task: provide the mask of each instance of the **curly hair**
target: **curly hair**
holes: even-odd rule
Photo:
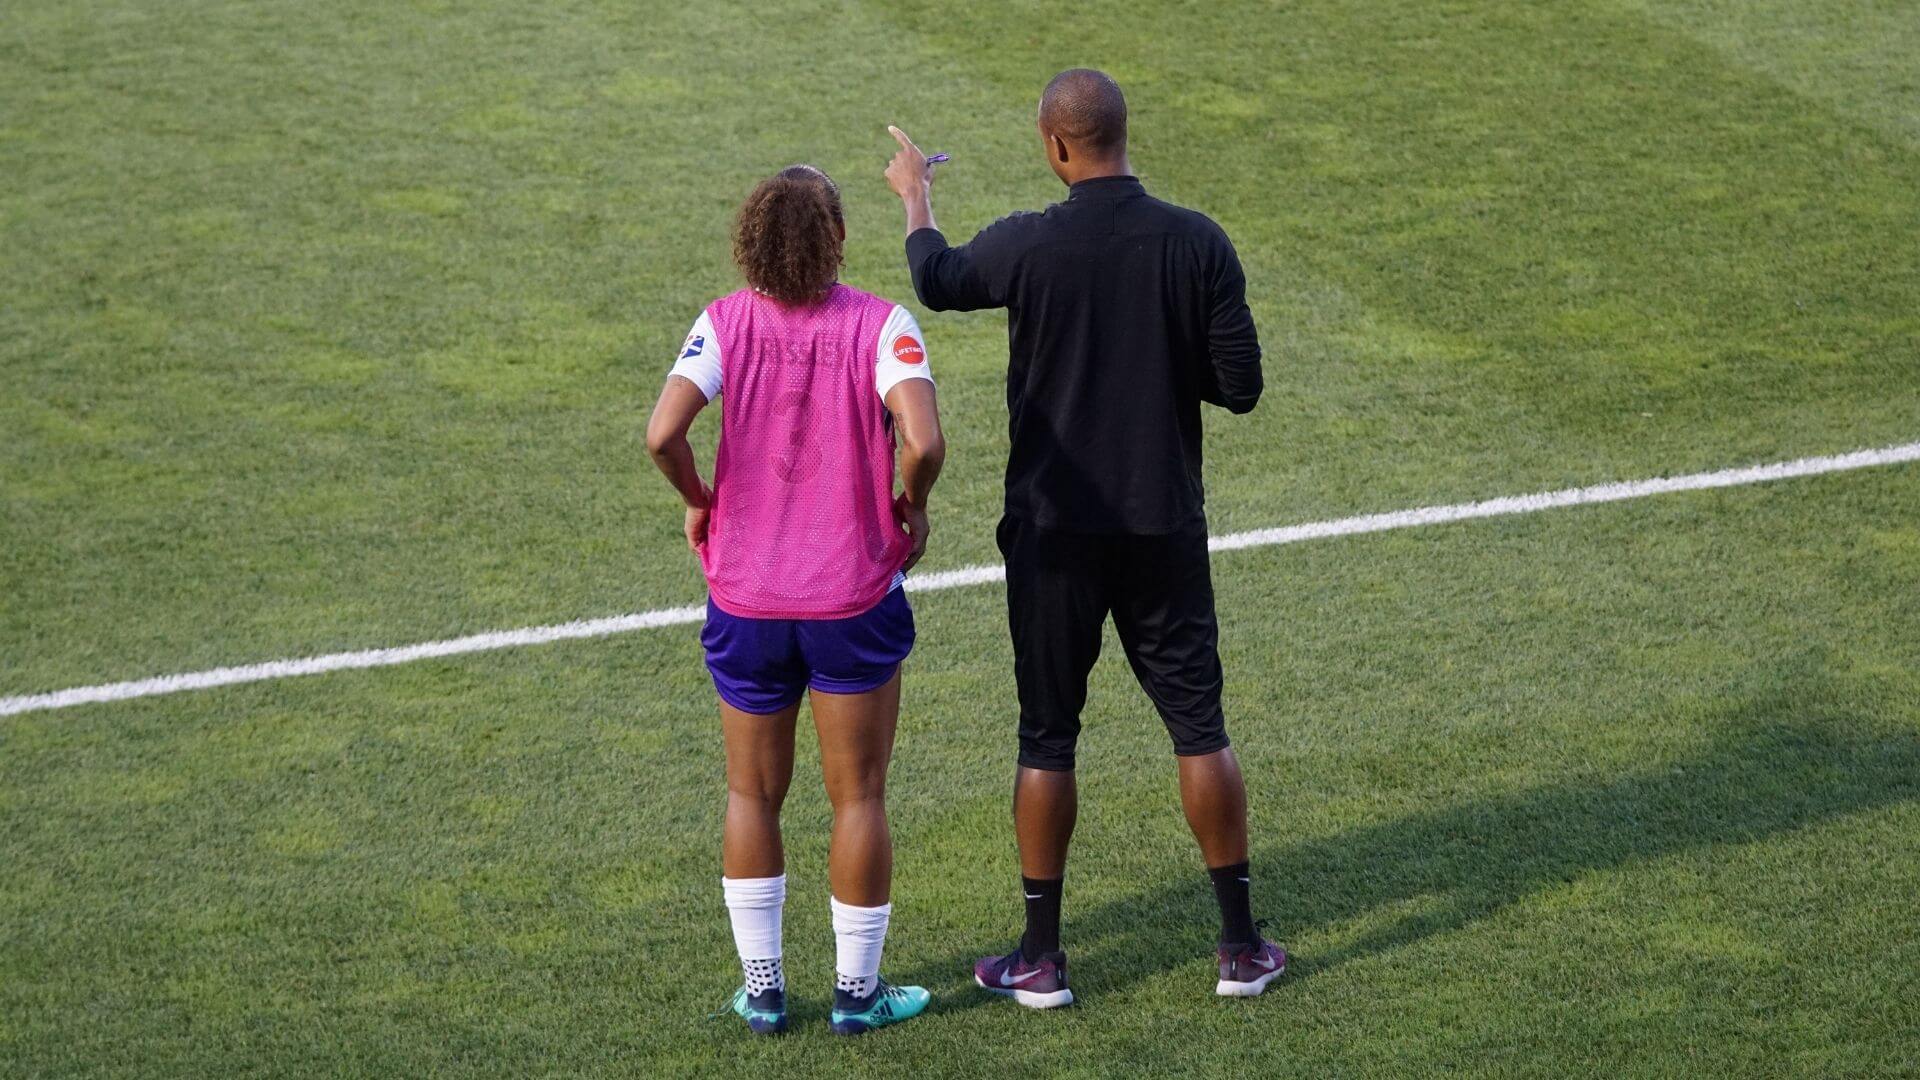
[[[734,234],[734,258],[750,287],[789,306],[819,302],[836,283],[843,258],[843,214],[839,189],[825,172],[808,165],[792,165],[757,185],[742,205]]]

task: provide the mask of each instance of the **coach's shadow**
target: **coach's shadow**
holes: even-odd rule
[[[1787,709],[1751,710],[1697,756],[1588,786],[1539,788],[1443,809],[1292,846],[1270,844],[1256,851],[1256,908],[1276,914],[1266,933],[1282,943],[1398,905],[1410,911],[1335,948],[1296,956],[1288,978],[1296,979],[1469,925],[1537,891],[1573,880],[1577,875],[1696,848],[1750,842],[1852,813],[1920,797],[1920,739],[1907,736],[1850,740],[1819,727],[1774,720]],[[1078,984],[1095,994],[1193,964],[1211,951],[1212,897],[1198,874],[1180,874],[1178,883],[1086,910],[1068,910],[1067,927]],[[993,999],[983,991],[956,982],[974,958],[966,956],[910,973],[913,981],[951,990],[936,999],[942,1011],[976,1007]]]

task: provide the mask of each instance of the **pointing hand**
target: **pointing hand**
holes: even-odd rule
[[[886,178],[892,190],[904,200],[925,194],[930,187],[933,171],[926,156],[900,128],[889,125],[888,130],[898,143],[899,148],[886,169]]]

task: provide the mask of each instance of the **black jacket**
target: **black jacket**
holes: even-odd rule
[[[1254,408],[1262,389],[1261,354],[1237,255],[1223,231],[1206,216],[1150,197],[1133,177],[1108,177],[1075,183],[1067,200],[1039,213],[1019,213],[999,220],[957,249],[936,229],[916,230],[905,242],[913,283],[921,302],[933,310],[1008,309],[1011,449],[1006,480],[1006,512],[1046,529],[1094,533],[1165,534],[1203,517],[1201,401],[1244,413]]]

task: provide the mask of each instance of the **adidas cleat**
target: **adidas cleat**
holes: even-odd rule
[[[783,1033],[788,1029],[788,1017],[783,989],[771,989],[756,995],[750,995],[743,985],[735,992],[730,1004],[731,1010],[745,1021],[750,1030],[759,1035],[775,1035]]]
[[[881,980],[872,994],[864,998],[836,988],[831,1016],[831,1030],[838,1035],[859,1035],[881,1027],[904,1022],[921,1014],[930,1002],[931,994],[920,986],[895,986]]]

